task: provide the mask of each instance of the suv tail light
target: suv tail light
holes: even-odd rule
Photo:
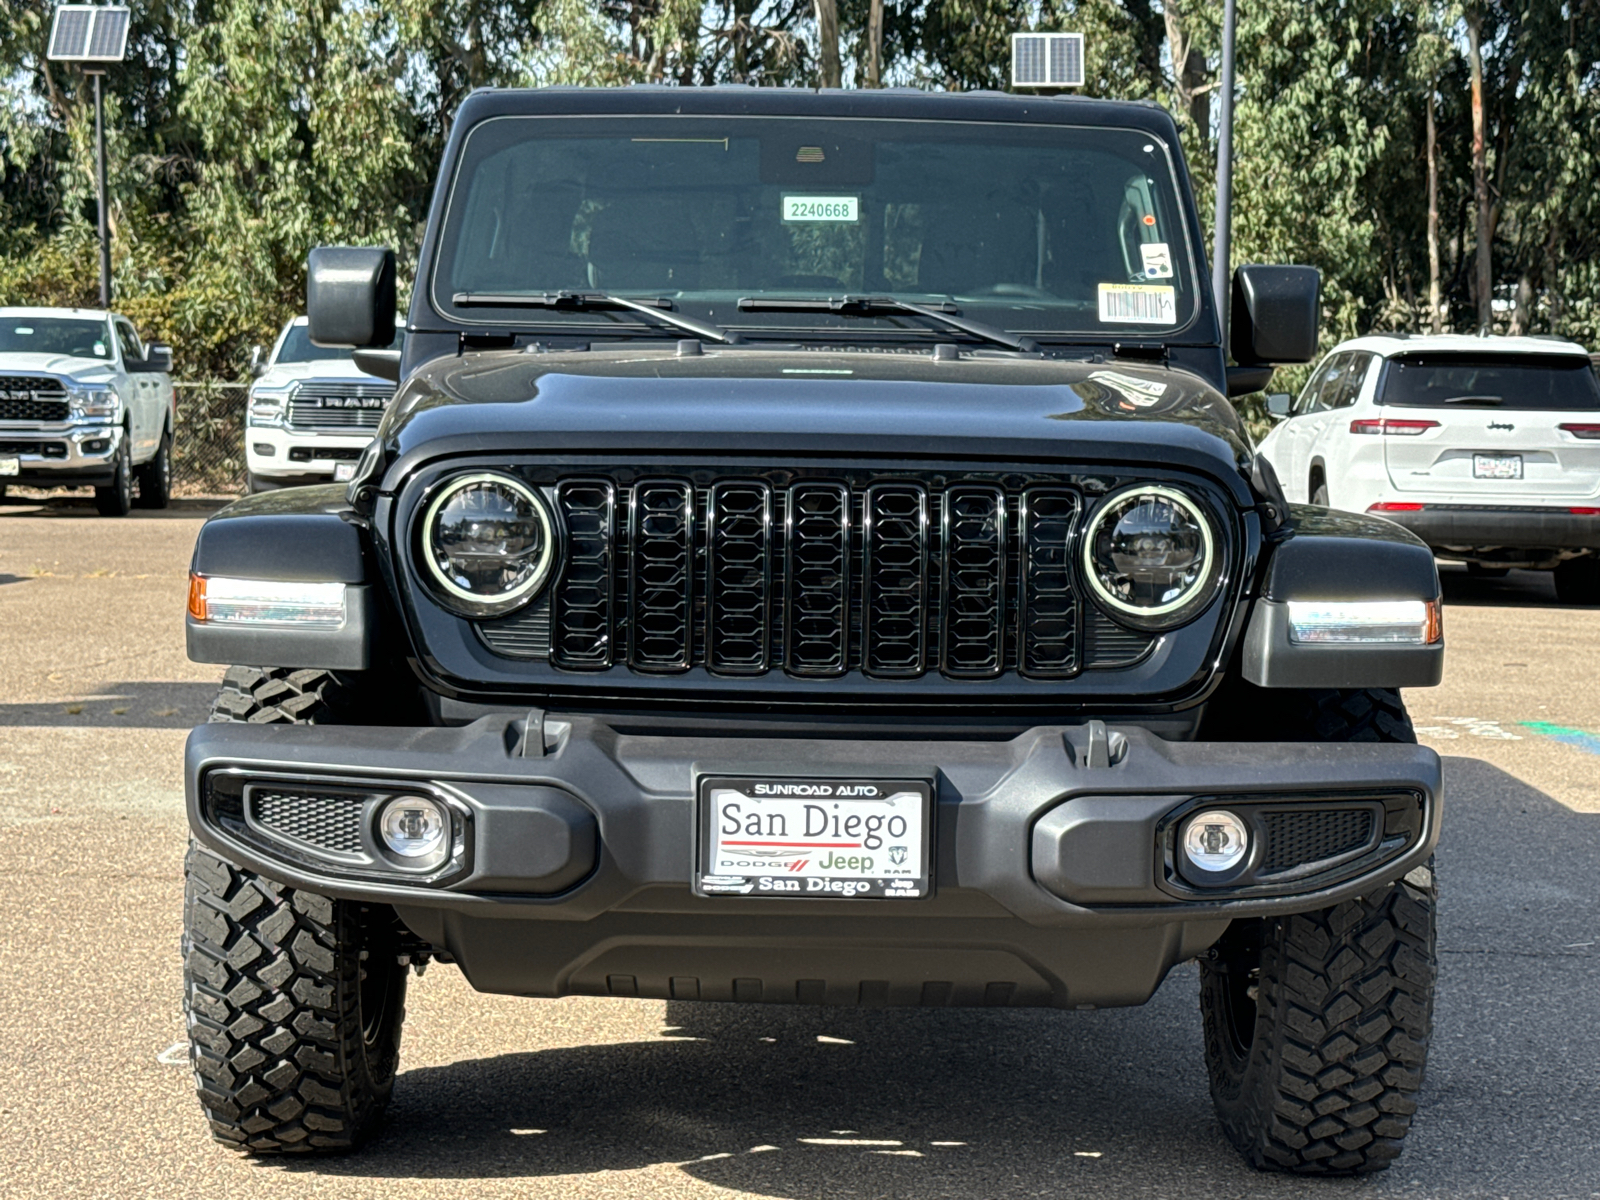
[[[1427,420],[1380,418],[1378,419],[1359,419],[1351,422],[1350,433],[1355,434],[1394,436],[1418,436],[1427,430],[1439,427],[1439,422]]]
[[[1416,512],[1424,510],[1424,504],[1417,502],[1402,502],[1391,501],[1374,503],[1366,511],[1370,513]]]
[[[1600,424],[1588,423],[1564,423],[1559,425],[1560,429],[1571,434],[1575,437],[1582,440],[1600,440]]]

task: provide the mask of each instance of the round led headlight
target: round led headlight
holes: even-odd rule
[[[1100,602],[1129,623],[1155,627],[1174,626],[1195,613],[1199,604],[1210,598],[1219,574],[1219,557],[1211,523],[1197,502],[1176,489],[1155,485],[1125,489],[1104,501],[1088,526],[1084,540],[1084,566],[1087,579]]]
[[[509,613],[535,596],[549,580],[556,557],[555,527],[547,504],[538,493],[513,477],[491,473],[465,475],[448,482],[427,506],[422,524],[420,554],[435,591],[448,606],[468,616],[483,617]]]

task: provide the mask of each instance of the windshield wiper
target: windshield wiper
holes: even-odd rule
[[[1033,352],[1039,348],[1035,339],[1014,334],[998,327],[958,317],[940,309],[888,296],[848,296],[823,298],[745,297],[737,302],[742,311],[826,312],[847,317],[868,317],[892,313],[905,313],[921,316],[981,339],[1021,352]]]
[[[545,308],[574,311],[590,311],[619,308],[653,316],[670,325],[703,338],[725,343],[735,342],[736,336],[718,326],[664,310],[667,301],[643,301],[601,292],[562,291],[523,294],[509,293],[457,292],[452,298],[453,304],[459,307]]]
[[[1449,404],[1476,405],[1496,406],[1503,403],[1503,397],[1492,395],[1464,395],[1445,398],[1444,403]]]

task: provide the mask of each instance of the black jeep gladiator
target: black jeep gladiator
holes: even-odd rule
[[[1401,1150],[1423,1077],[1435,980],[1433,851],[1440,824],[1440,760],[1416,743],[1397,688],[1436,685],[1443,665],[1438,580],[1429,550],[1395,524],[1288,503],[1228,401],[1316,352],[1319,280],[1309,267],[1241,266],[1233,279],[1228,361],[1176,125],[1154,105],[987,94],[636,88],[476,92],[455,119],[417,267],[403,352],[373,349],[393,342],[396,258],[386,249],[322,248],[308,263],[310,335],[400,385],[351,482],[245,498],[206,522],[194,551],[187,632],[192,659],[230,665],[212,717],[187,742],[186,1006],[198,1093],[218,1139],[255,1153],[348,1149],[376,1131],[396,1078],[407,973],[438,959],[487,992],[863,1006],[1048,1006],[1080,1010],[1145,1003],[1176,964],[1198,959],[1206,1060],[1223,1133],[1257,1167],[1332,1173],[1378,1170]]]

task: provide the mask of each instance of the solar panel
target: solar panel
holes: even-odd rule
[[[1084,63],[1084,36],[1080,33],[1021,33],[1012,35],[1012,83],[1014,87],[1083,87],[1085,82]]]
[[[61,5],[56,11],[47,58],[53,61],[84,62],[121,62],[125,56],[131,13],[127,6],[69,5]]]

